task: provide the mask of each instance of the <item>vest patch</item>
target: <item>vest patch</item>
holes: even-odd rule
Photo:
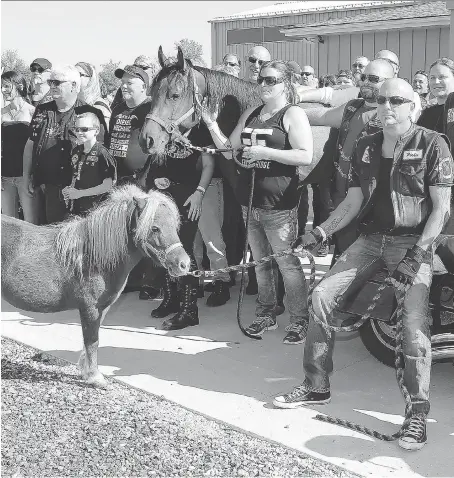
[[[453,179],[453,174],[451,158],[450,157],[446,157],[446,158],[441,159],[439,163],[439,173],[441,177],[443,180],[451,182]]]
[[[367,146],[363,154],[362,158],[362,162],[366,163],[370,163],[369,146]]]
[[[447,123],[454,122],[454,108],[449,108],[447,112]]]
[[[403,160],[407,160],[422,159],[423,157],[423,150],[406,150],[408,151],[404,151],[403,158]]]

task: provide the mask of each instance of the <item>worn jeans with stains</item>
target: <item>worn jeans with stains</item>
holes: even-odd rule
[[[222,234],[222,230],[224,210],[223,182],[222,178],[212,178],[210,183],[203,198],[201,215],[199,219],[198,228],[194,242],[194,255],[199,269],[202,269],[203,253],[203,244],[204,242],[207,250],[207,255],[210,261],[210,268],[212,271],[228,267],[225,243]],[[228,272],[218,273],[215,279],[225,282],[230,282],[230,276]]]
[[[283,277],[288,308],[291,323],[301,322],[303,320],[308,320],[307,295],[308,291],[304,272],[299,258],[293,255],[286,255],[272,261],[256,266],[256,272],[258,287],[258,293],[256,301],[256,317],[270,316],[274,318],[277,301],[278,272],[276,262]],[[248,239],[254,259],[257,260],[274,253],[280,252],[290,248],[297,236],[297,208],[290,210],[267,210],[259,208],[252,208],[248,233]],[[242,207],[244,221],[246,221],[247,207]]]
[[[333,310],[343,297],[359,290],[363,284],[385,265],[391,274],[406,253],[417,241],[420,236],[394,236],[375,234],[366,236],[362,235],[341,255],[333,267],[316,287],[312,295],[312,301],[315,315],[324,323],[328,323]],[[429,291],[432,279],[432,265],[422,264],[413,284],[407,292],[403,308],[403,350],[405,363],[404,382],[411,397],[414,413],[428,413],[430,408],[429,399],[429,392],[431,365],[431,348],[429,298]],[[305,345],[303,365],[305,374],[305,387],[317,391],[329,391],[329,375],[333,370],[334,333],[326,330],[311,319]]]

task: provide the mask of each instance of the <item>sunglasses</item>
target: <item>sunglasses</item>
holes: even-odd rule
[[[398,96],[394,96],[388,97],[381,95],[380,94],[377,98],[377,104],[382,105],[384,105],[388,100],[391,106],[400,106],[406,103],[411,103],[414,101]]]
[[[275,85],[283,82],[284,81],[284,77],[278,78],[270,76],[265,77],[261,76],[258,76],[257,81],[257,82],[260,86],[263,82],[266,86],[275,86]]]
[[[51,87],[58,87],[62,84],[67,82],[71,82],[68,80],[47,80],[48,85]]]
[[[257,64],[260,66],[262,66],[265,62],[266,64],[266,61],[257,59],[258,58],[249,57],[248,61],[253,64],[259,63]]]
[[[360,77],[361,81],[364,82],[367,80],[368,81],[375,84],[380,82],[386,80],[386,78],[383,78],[376,75],[364,74],[363,73]]]
[[[365,68],[366,65],[364,65],[360,63],[354,63],[352,66],[352,67],[357,68]]]
[[[43,68],[38,66],[38,67],[33,66],[33,67],[30,68],[30,70],[32,73],[36,73],[36,72],[40,73],[40,74],[44,72],[46,70]]]
[[[238,67],[239,65],[237,63],[231,62],[226,62],[225,64],[232,67]]]
[[[97,128],[91,127],[74,127],[73,130],[74,132],[79,133],[79,132],[86,133],[91,130],[95,130]]]
[[[301,75],[304,76],[310,76],[314,74],[311,72],[301,72]]]

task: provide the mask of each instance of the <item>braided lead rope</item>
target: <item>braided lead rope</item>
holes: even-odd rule
[[[314,418],[320,421],[342,426],[347,428],[367,435],[385,441],[393,441],[401,437],[408,427],[412,413],[412,406],[410,394],[404,383],[404,376],[405,364],[402,345],[403,343],[403,306],[406,295],[402,294],[398,298],[398,304],[396,310],[397,319],[396,328],[395,367],[397,381],[405,402],[405,419],[399,431],[391,435],[383,434],[369,428],[354,423],[350,421],[337,418],[321,414],[317,414]],[[310,296],[309,301],[309,309],[311,317],[320,325],[333,331],[349,331],[356,330],[358,323],[363,324],[371,314],[367,313],[351,326],[345,327],[335,327],[321,322],[314,313],[312,303],[312,299]],[[373,299],[374,304],[369,305],[368,311],[373,309],[378,300],[381,295],[377,293]],[[381,291],[387,286],[385,284],[378,289]]]

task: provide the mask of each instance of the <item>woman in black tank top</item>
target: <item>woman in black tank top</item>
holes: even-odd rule
[[[291,81],[291,71],[285,62],[275,60],[263,65],[257,80],[261,87],[262,106],[245,110],[229,140],[222,134],[214,118],[207,111],[202,113],[217,148],[236,147],[244,146],[239,162],[236,194],[246,217],[251,175],[249,169],[255,168],[255,184],[252,203],[253,207],[248,233],[248,239],[255,260],[273,253],[277,253],[290,248],[297,235],[297,207],[299,198],[297,191],[297,167],[310,164],[312,160],[313,144],[311,129],[305,113],[300,107],[292,106],[295,96]],[[298,258],[290,254],[276,260],[284,280],[291,323],[283,343],[295,344],[300,343],[305,339],[308,324],[307,287],[302,267]],[[256,320],[247,328],[251,335],[262,335],[264,331],[277,328],[275,309],[277,302],[277,270],[273,263],[268,263],[256,267],[258,290]],[[223,153],[227,159],[232,159],[232,153]]]
[[[1,114],[1,154],[2,186],[1,190],[2,208],[2,213],[14,217],[19,218],[19,203],[22,207],[23,214],[25,221],[38,223],[38,207],[37,198],[28,194],[24,186],[22,177],[23,173],[23,152],[29,136],[29,125],[35,108],[26,101],[27,89],[25,78],[20,74],[14,71],[7,71],[1,75],[1,85],[3,98],[10,104],[2,109]]]

